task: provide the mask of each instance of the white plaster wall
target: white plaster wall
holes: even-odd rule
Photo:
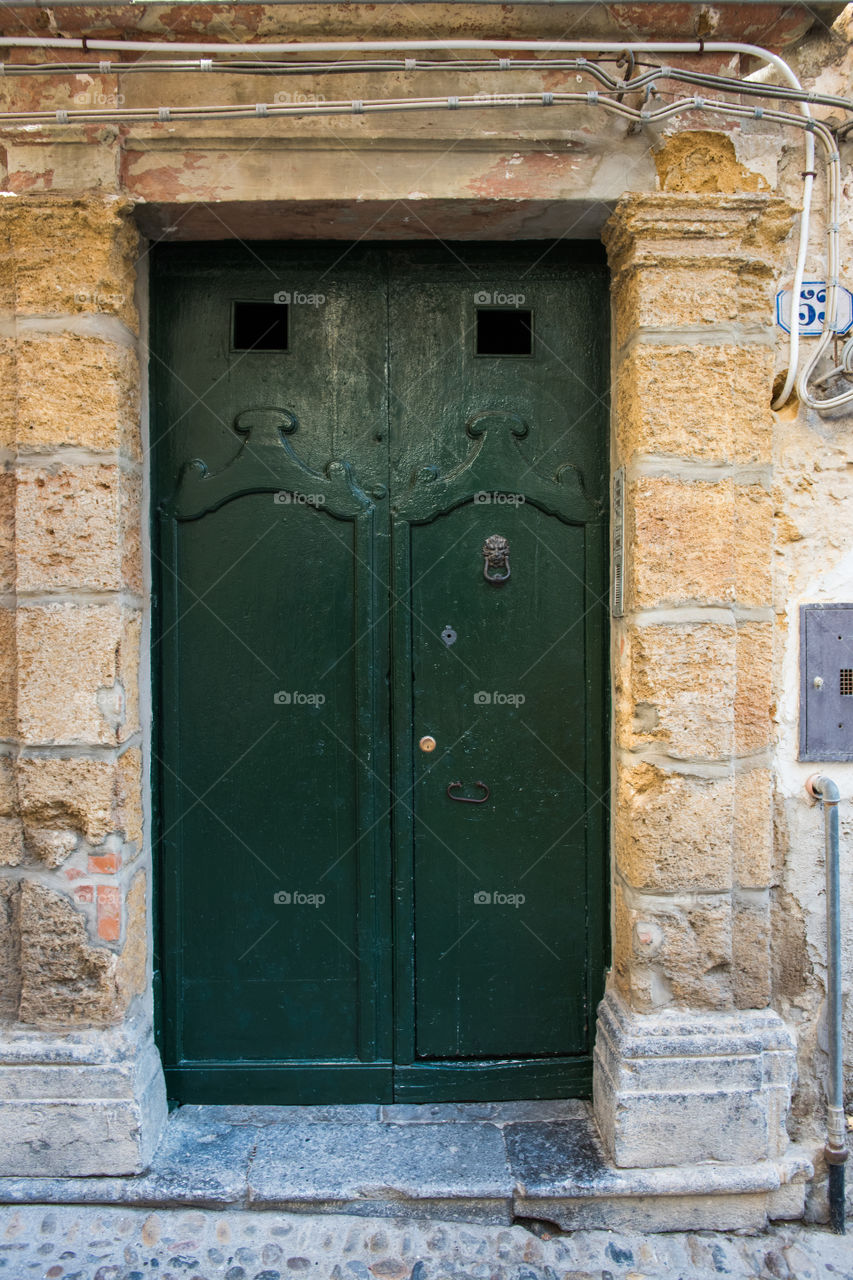
[[[801,934],[805,965],[799,983],[780,972],[775,997],[780,1011],[797,1027],[800,1080],[792,1121],[795,1137],[821,1137],[826,1071],[824,1008],[826,964],[826,909],[822,811],[807,798],[804,782],[815,771],[825,772],[837,781],[843,797],[841,809],[845,1066],[847,1111],[853,1110],[853,763],[799,763],[799,605],[806,603],[853,603],[853,403],[827,414],[787,408],[777,415],[775,474],[777,505],[775,588],[779,625],[777,660],[776,744],[778,897],[791,931],[776,939],[777,951]],[[832,32],[817,30],[790,59],[807,87],[849,98],[853,92],[853,4],[836,23]],[[842,144],[841,283],[853,289],[853,143]],[[822,174],[818,182],[806,278],[826,278],[824,184]],[[779,192],[797,204],[801,187],[802,147],[789,143],[779,161]],[[777,367],[785,368],[785,337],[780,331]],[[785,283],[790,283],[795,245],[790,241]],[[818,108],[815,113],[838,124],[841,114]],[[817,339],[804,339],[808,351]]]
[[[853,763],[801,763],[799,759],[799,606],[810,602],[853,602],[853,405],[823,415],[790,403],[776,415],[774,482],[776,506],[774,597],[778,624],[774,715],[776,734],[770,761],[776,776],[776,922],[773,940],[775,979],[773,1004],[795,1029],[799,1048],[799,1080],[791,1122],[792,1135],[818,1151],[823,1142],[826,1068],[824,1010],[826,955],[824,834],[822,810],[806,795],[805,781],[817,771],[828,773],[838,783],[843,797],[841,807],[845,1069],[847,1110],[853,1112]],[[797,209],[801,208],[804,164],[803,133],[785,129],[782,134],[761,120],[729,128],[710,115],[700,119],[698,113],[667,128],[667,136],[685,128],[724,129],[733,140],[738,161]],[[807,89],[853,98],[853,5],[848,5],[831,30],[819,22],[788,59]],[[853,290],[853,135],[842,147],[841,283]],[[826,279],[825,184],[820,145],[805,279]],[[797,247],[795,232],[786,243],[780,265],[782,287],[792,284]],[[780,375],[788,366],[788,336],[777,327],[776,368]],[[815,116],[839,125],[845,114],[825,108],[813,108]],[[802,339],[804,354],[812,350],[817,338]],[[731,59],[731,73],[739,74],[738,58]]]

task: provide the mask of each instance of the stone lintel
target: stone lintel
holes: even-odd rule
[[[771,1010],[713,1014],[671,1009],[650,1016],[633,1013],[612,987],[599,1007],[594,1066],[595,1114],[604,1143],[617,1167],[649,1168],[673,1165],[697,1165],[710,1160],[728,1165],[746,1165],[783,1156],[788,1144],[785,1122],[795,1075],[795,1041],[780,1017]]]

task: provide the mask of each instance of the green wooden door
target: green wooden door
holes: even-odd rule
[[[154,766],[158,860],[161,1042],[170,1094],[182,1101],[370,1101],[579,1096],[589,1091],[592,1017],[603,975],[606,778],[606,274],[594,248],[536,245],[167,247],[155,255],[152,340]]]

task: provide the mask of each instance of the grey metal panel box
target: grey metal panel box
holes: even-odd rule
[[[804,761],[853,761],[853,604],[806,604],[800,608],[800,759]]]

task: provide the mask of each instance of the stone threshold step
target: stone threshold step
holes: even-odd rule
[[[342,1213],[503,1224],[534,1219],[572,1230],[600,1227],[641,1230],[761,1227],[771,1218],[796,1218],[802,1215],[804,1183],[812,1171],[808,1159],[795,1149],[779,1160],[741,1166],[710,1163],[676,1168],[618,1169],[608,1162],[587,1103],[567,1102],[329,1107],[183,1107],[171,1115],[165,1135],[146,1173],[130,1177],[0,1178],[0,1203],[96,1204],[147,1207],[236,1207],[304,1213]]]

